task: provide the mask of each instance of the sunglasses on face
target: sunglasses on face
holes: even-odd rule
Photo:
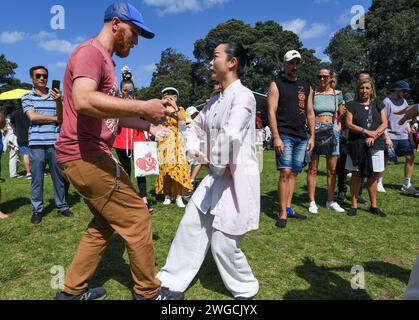
[[[35,78],[39,80],[39,79],[43,78],[47,80],[48,78],[48,74],[35,74]]]
[[[329,79],[330,76],[327,76],[319,75],[316,77],[320,80]]]

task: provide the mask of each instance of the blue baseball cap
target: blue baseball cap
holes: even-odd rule
[[[409,83],[405,82],[407,81],[400,80],[402,81],[399,81],[394,84],[393,83],[392,90],[395,91],[410,91],[411,89]]]
[[[123,21],[130,21],[141,29],[141,36],[145,38],[150,39],[154,38],[155,34],[144,24],[144,20],[142,14],[132,5],[126,1],[117,1],[108,7],[105,13],[105,19],[104,17],[105,22],[111,21],[112,19],[116,17]]]

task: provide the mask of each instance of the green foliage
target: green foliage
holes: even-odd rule
[[[419,85],[418,81],[419,67],[419,26],[418,22],[419,16],[419,0],[374,0],[370,9],[366,16],[366,31],[353,31],[349,25],[335,34],[325,52],[330,56],[333,68],[338,72],[340,83],[344,89],[352,90],[351,85],[355,74],[362,69],[369,69],[372,73],[376,83],[380,97],[388,96],[392,83],[402,79],[408,81],[413,89],[410,96],[413,100],[419,99]]]

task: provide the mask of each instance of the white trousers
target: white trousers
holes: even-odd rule
[[[161,280],[162,286],[174,291],[184,292],[196,276],[205,258],[209,248],[211,247],[212,254],[217,266],[224,284],[235,298],[240,297],[250,298],[256,295],[259,290],[259,284],[257,279],[255,278],[244,254],[237,246],[245,236],[228,235],[213,228],[212,224],[214,216],[209,213],[205,214],[201,212],[191,200],[186,209],[185,214],[179,226],[174,240],[171,246],[165,265],[157,275],[157,278]]]
[[[407,289],[406,290],[404,299],[407,300],[419,300],[419,256],[417,256],[416,263],[411,273]]]

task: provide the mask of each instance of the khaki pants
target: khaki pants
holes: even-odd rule
[[[85,199],[85,201],[94,217],[82,238],[72,263],[66,273],[64,291],[69,294],[78,295],[88,290],[88,281],[93,275],[115,230],[124,239],[130,261],[131,273],[135,284],[134,292],[148,299],[157,295],[160,291],[160,282],[155,276],[155,264],[150,215],[144,202],[138,195],[125,171],[121,170],[121,182],[119,188],[110,193],[116,183],[116,163],[109,155],[101,154],[80,160],[72,161],[60,165],[64,178],[68,180]]]

